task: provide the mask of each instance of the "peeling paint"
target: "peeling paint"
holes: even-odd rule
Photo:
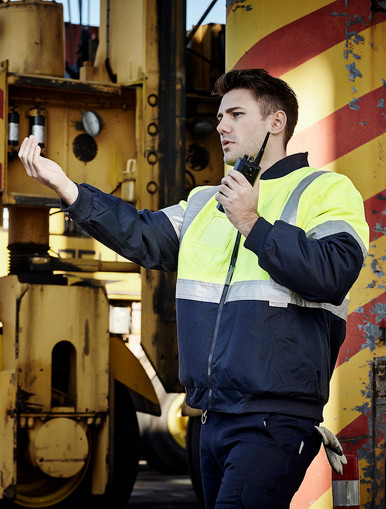
[[[355,53],[351,50],[345,50],[344,53],[344,58],[347,59],[348,59],[348,56],[351,55],[355,58],[353,59],[359,60],[362,58],[357,54]]]
[[[350,109],[358,111],[359,109],[359,103],[360,99],[358,98],[353,98],[353,99],[349,104]]]
[[[367,348],[372,352],[376,350],[377,344],[379,337],[379,326],[368,322],[364,324],[359,326],[359,330],[363,331],[363,335],[365,340],[360,350]]]
[[[372,271],[378,278],[381,277],[385,276],[385,274],[380,265],[378,262],[378,259],[375,258],[371,263],[371,267]]]
[[[365,40],[363,36],[359,35],[356,31],[351,31],[353,32],[347,32],[346,36],[348,42],[349,40],[355,43],[355,44],[359,44],[360,42],[364,42]]]
[[[245,4],[246,0],[236,0],[236,2],[230,2],[230,5],[233,5],[232,10],[234,12],[238,9],[243,9],[247,12],[248,12],[254,9],[253,8],[251,4]],[[227,1],[227,6],[229,5]]]
[[[367,400],[363,405],[354,407],[354,411],[355,410],[364,415],[368,417],[371,412],[370,404]]]
[[[350,81],[354,81],[357,77],[363,77],[362,73],[357,69],[356,68],[355,62],[354,62],[350,64],[346,64],[346,67],[349,72],[349,77]]]
[[[377,302],[379,303],[376,303],[371,311],[372,315],[376,315],[376,322],[377,324],[381,322],[382,320],[386,318],[386,304],[381,302]]]
[[[379,108],[385,108],[384,100],[382,97],[379,101],[378,105],[376,106]]]
[[[368,413],[368,422],[369,434],[366,443],[358,449],[358,453],[359,459],[365,460],[362,472],[361,483],[369,495],[369,502],[363,505],[365,509],[373,509],[376,507],[384,507],[384,488],[385,484],[384,471],[384,448],[381,443],[384,443],[384,420],[382,407],[383,401],[383,397],[378,394],[375,389],[382,379],[382,371],[385,361],[378,361],[369,363],[370,369],[368,376],[370,390],[369,391],[368,398],[371,403],[371,412]]]
[[[351,60],[351,63],[346,64],[349,79],[352,83],[358,78],[362,78],[363,76],[360,70],[356,66],[356,62],[361,61],[361,55],[354,51],[355,46],[363,45],[365,42],[365,38],[359,33],[367,24],[367,20],[364,15],[354,15],[352,16],[348,13],[342,13],[334,12],[333,15],[338,16],[343,16],[346,18],[345,25],[346,35],[345,48],[343,52],[343,56],[345,60]],[[360,107],[359,98],[353,97],[349,105],[350,109],[354,111],[359,111]],[[353,95],[357,93],[356,87],[351,88]],[[368,122],[359,122],[359,125],[366,126]],[[349,1],[346,0],[345,6],[348,10]]]

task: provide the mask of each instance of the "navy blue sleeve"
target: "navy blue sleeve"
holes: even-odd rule
[[[328,302],[335,305],[340,305],[358,276],[363,263],[363,253],[357,241],[347,232],[338,233],[318,239],[308,238],[302,229],[279,220],[272,225],[263,218],[259,218],[245,241],[244,246],[254,252],[258,257],[258,263],[271,277],[274,281],[300,295],[307,300],[317,302]]]
[[[77,224],[94,238],[124,257],[146,268],[162,270],[169,272],[176,271],[177,265],[179,243],[177,235],[169,219],[162,211],[154,212],[147,210],[138,211],[135,207],[117,197],[105,193],[87,184],[78,185],[79,194],[75,203],[70,206],[62,203],[62,207]]]

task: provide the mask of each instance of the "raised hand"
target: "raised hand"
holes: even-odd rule
[[[51,160],[41,156],[41,149],[36,138],[32,135],[23,140],[22,144],[19,151],[19,157],[25,168],[28,175],[56,192],[60,198],[64,200],[69,205],[75,202],[78,195],[78,189],[75,183],[70,180],[58,164]]]

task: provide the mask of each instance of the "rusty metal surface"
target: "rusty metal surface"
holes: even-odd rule
[[[0,373],[0,385],[2,397],[0,399],[0,413],[4,417],[0,424],[0,441],[2,445],[0,452],[0,498],[14,490],[16,479],[16,467],[14,451],[15,447],[15,415],[14,410],[16,398],[16,378],[13,370],[2,370]]]

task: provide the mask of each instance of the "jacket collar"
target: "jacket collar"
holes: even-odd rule
[[[264,172],[261,176],[261,180],[265,180],[279,178],[284,176],[290,173],[295,170],[305,167],[309,167],[308,158],[308,153],[307,152],[303,153],[298,153],[290,155],[278,161]]]

